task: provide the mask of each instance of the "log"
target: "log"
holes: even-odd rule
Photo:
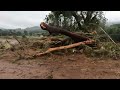
[[[40,53],[33,55],[33,57],[39,57],[45,55],[54,51],[63,50],[64,49],[68,49],[80,46],[81,45],[87,45],[92,44],[96,41],[92,40],[88,40],[86,41],[80,42],[69,45],[57,47],[53,48],[49,48],[46,52]]]
[[[43,30],[47,30],[51,35],[51,33],[62,34],[68,36],[74,40],[76,42],[80,42],[85,41],[90,39],[90,38],[79,35],[75,33],[71,32],[68,30],[63,29],[61,28],[50,26],[43,22],[40,24],[40,26]]]

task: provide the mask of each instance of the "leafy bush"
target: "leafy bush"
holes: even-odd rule
[[[108,58],[119,59],[120,57],[120,49],[119,45],[117,46],[111,42],[102,42],[101,44],[101,48],[95,49],[91,48],[87,46],[88,47],[85,47],[84,51],[85,55],[95,57],[99,57],[103,58],[107,57]]]

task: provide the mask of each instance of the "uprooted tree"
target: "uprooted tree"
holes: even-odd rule
[[[43,30],[47,30],[50,34],[60,34],[65,35],[72,39],[74,42],[72,44],[64,46],[57,47],[51,48],[49,48],[46,52],[42,53],[35,54],[34,57],[36,57],[47,54],[48,53],[59,50],[72,48],[77,47],[83,44],[91,46],[94,46],[95,42],[96,41],[86,36],[84,36],[77,34],[71,31],[78,31],[82,30],[84,32],[90,32],[95,30],[100,26],[104,27],[105,26],[106,18],[104,16],[102,11],[52,11],[47,17],[46,15],[45,21],[46,19],[46,23],[42,22],[40,25],[40,26]],[[46,24],[47,23],[49,24]]]
[[[46,52],[42,53],[35,54],[34,57],[36,57],[44,55],[51,52],[59,50],[72,48],[82,45],[82,44],[91,45],[95,43],[95,41],[87,37],[82,36],[68,31],[64,29],[59,28],[48,25],[46,23],[42,22],[40,25],[40,26],[43,30],[47,30],[50,34],[53,33],[59,33],[70,37],[74,42],[74,43],[70,45],[57,47],[53,48],[49,48]]]
[[[10,48],[10,49],[16,57],[17,56],[19,55],[18,59],[26,59],[38,57],[54,52],[52,53],[57,54],[70,53],[81,52],[85,54],[85,55],[89,55],[93,57],[96,56],[103,57],[101,56],[112,57],[116,59],[120,57],[120,50],[119,46],[115,43],[109,35],[109,33],[107,34],[103,28],[105,24],[105,19],[101,11],[65,11],[51,11],[53,12],[49,14],[46,19],[47,20],[45,24],[43,21],[40,25],[41,28],[49,32],[51,36],[47,37],[42,37],[38,39],[29,39],[24,37],[21,39],[22,38],[16,39],[18,38],[14,37],[13,38],[18,41],[20,45],[15,45]],[[103,38],[100,37],[100,34],[104,32],[104,33],[107,37],[104,37],[110,39],[115,45],[109,42],[103,42]],[[59,36],[52,36],[53,33],[57,35]],[[5,40],[9,43],[10,45],[9,41]],[[1,45],[2,47],[0,48],[5,48]],[[17,55],[15,54],[17,51]],[[92,32],[96,31],[95,33]],[[102,32],[97,32],[100,31]],[[99,26],[99,30],[98,28]],[[94,49],[93,47],[94,45]],[[31,51],[32,49],[32,53]]]

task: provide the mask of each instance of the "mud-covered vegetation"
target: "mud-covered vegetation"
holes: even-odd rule
[[[42,53],[46,51],[50,48],[52,49],[56,47],[58,47],[70,45],[75,43],[84,41],[88,39],[94,40],[95,42],[90,44],[92,44],[93,45],[88,45],[82,44],[76,47],[76,46],[72,48],[66,48],[62,50],[52,51],[49,52],[53,54],[76,53],[82,53],[89,57],[108,58],[119,59],[120,57],[120,51],[119,42],[120,38],[114,35],[114,36],[111,34],[119,34],[119,24],[112,25],[108,27],[105,25],[107,20],[104,16],[103,12],[101,11],[53,11],[45,18],[46,22],[50,27],[46,26],[45,28],[43,26],[39,27],[43,29],[41,34],[39,37],[37,34],[33,36],[30,36],[27,31],[23,31],[23,32],[22,36],[18,35],[17,33],[10,30],[9,33],[7,31],[7,35],[3,35],[3,30],[0,31],[1,35],[1,39],[4,39],[4,42],[0,42],[0,47],[1,51],[5,50],[9,50],[13,52],[13,54],[17,56],[19,60],[25,58],[30,57],[32,58],[36,53]],[[31,54],[31,53],[29,50],[29,49],[34,51],[35,52]],[[103,32],[100,28],[101,26],[106,33]],[[110,38],[105,34],[108,33],[108,35],[112,38]],[[14,40],[14,43],[13,43],[9,40]],[[43,30],[46,29],[47,27],[47,31]],[[64,32],[62,31],[63,29],[64,31]],[[56,27],[58,28],[53,28]],[[54,30],[57,29],[56,31]],[[112,39],[113,41],[110,40]],[[74,38],[73,36],[74,34]]]

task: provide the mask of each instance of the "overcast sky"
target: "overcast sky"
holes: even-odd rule
[[[49,14],[51,12],[49,11],[0,11],[0,27],[5,28],[23,28],[35,26],[39,26],[40,22],[44,21],[45,16]],[[105,12],[105,16],[108,20],[108,22],[111,22],[120,21],[120,11],[105,11],[104,14]]]
[[[45,16],[51,12],[49,11],[0,11],[0,27],[5,28],[23,28],[35,26],[39,26],[40,22],[44,21]]]

